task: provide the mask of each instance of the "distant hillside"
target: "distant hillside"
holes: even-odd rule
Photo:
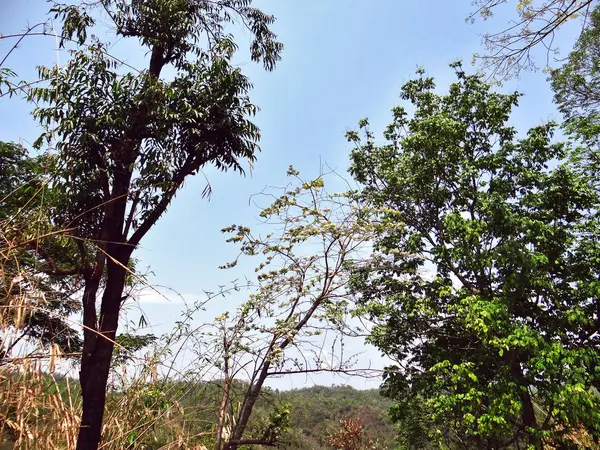
[[[394,448],[395,431],[387,415],[387,411],[391,403],[380,395],[378,390],[357,390],[348,386],[325,387],[320,386],[308,388],[282,392],[278,393],[282,401],[287,401],[292,404],[291,427],[289,435],[290,442],[282,448],[317,449],[332,448],[327,445],[327,437],[340,429],[340,421],[349,418],[360,418],[364,426],[364,431],[375,443],[378,449]]]
[[[123,391],[114,390],[109,394],[106,411],[107,423],[120,425],[109,429],[109,438],[119,437],[121,430],[133,430],[126,434],[136,444],[127,448],[139,450],[157,450],[183,438],[187,448],[213,448],[218,405],[221,398],[222,382],[216,380],[211,382],[159,381],[151,385],[135,385]],[[278,391],[265,388],[256,404],[245,434],[246,438],[256,438],[262,434],[270,422],[270,416],[280,405],[289,404],[290,416],[290,429],[280,437],[280,448],[313,450],[332,449],[328,438],[343,429],[342,420],[357,419],[363,426],[362,436],[369,445],[360,445],[359,450],[394,449],[395,431],[386,414],[391,404],[375,390],[358,390],[348,386],[316,387],[284,391]],[[24,376],[4,371],[0,381],[0,395],[5,401],[0,409],[0,450],[13,448],[12,443],[23,429],[36,429],[32,448],[50,448],[49,442],[56,448],[67,448],[61,430],[68,424],[63,413],[72,409],[77,411],[81,401],[76,380],[39,374]],[[242,383],[233,383],[230,409],[239,408],[246,386]],[[149,420],[150,425],[140,432],[137,428]],[[42,431],[37,420],[41,418],[46,427]]]
[[[397,435],[387,413],[392,402],[381,396],[378,390],[358,390],[349,386],[315,387],[297,389],[289,391],[275,391],[265,387],[255,407],[246,434],[247,438],[260,436],[268,422],[268,416],[273,410],[274,406],[286,402],[290,404],[290,430],[281,439],[280,449],[292,449],[319,450],[334,448],[328,445],[328,437],[342,428],[342,420],[351,418],[360,419],[364,427],[364,435],[374,442],[371,448],[382,449],[394,448],[394,440]],[[196,429],[198,433],[209,432],[214,425],[220,390],[219,382],[197,384],[191,390],[189,385],[181,385],[182,390],[187,392],[180,404],[185,405],[188,417],[193,416],[198,423],[203,423]],[[232,404],[239,404],[245,389],[244,384],[235,383]]]

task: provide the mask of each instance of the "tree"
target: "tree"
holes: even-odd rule
[[[279,58],[282,47],[269,27],[275,19],[251,6],[251,0],[173,0],[125,1],[103,0],[75,5],[55,4],[51,11],[63,22],[61,44],[73,43],[75,48],[66,67],[40,68],[40,78],[47,84],[31,89],[29,98],[39,103],[33,114],[46,129],[35,145],[50,145],[58,161],[52,184],[69,198],[70,208],[57,212],[56,223],[72,230],[68,235],[76,242],[93,243],[96,249],[91,253],[80,245],[81,263],[74,267],[83,277],[83,313],[84,337],[80,376],[83,400],[82,417],[77,449],[96,449],[100,441],[108,375],[132,254],[142,239],[166,210],[187,177],[195,174],[207,165],[244,172],[243,160],[254,161],[260,132],[248,118],[257,110],[249,101],[250,82],[231,61],[237,48],[228,26],[237,20],[249,29],[253,37],[250,47],[250,56],[271,71]],[[147,69],[136,71],[109,55],[108,47],[87,32],[99,16],[111,23],[115,37],[139,42],[150,55]],[[167,80],[163,71],[169,66],[176,74]],[[101,290],[101,279],[106,273],[105,287]]]
[[[342,421],[341,425],[341,429],[334,434],[330,435],[328,439],[328,443],[332,448],[344,450],[353,450],[370,449],[374,448],[372,439],[364,434],[364,426],[362,422],[359,418],[350,418]]]
[[[347,285],[348,281],[347,265],[356,262],[372,234],[373,226],[369,220],[367,204],[350,196],[329,194],[325,191],[323,176],[309,182],[300,178],[298,172],[290,167],[288,174],[295,182],[259,213],[271,230],[266,236],[255,235],[248,227],[234,225],[223,230],[234,234],[228,241],[241,243],[241,255],[263,257],[256,269],[258,276],[258,288],[240,308],[233,320],[226,314],[217,319],[218,330],[215,336],[221,347],[221,354],[216,361],[223,377],[223,391],[218,414],[216,450],[232,450],[244,445],[276,445],[280,435],[287,425],[289,411],[285,405],[275,410],[268,425],[247,437],[251,415],[267,379],[284,375],[324,372],[362,374],[368,371],[352,367],[353,355],[344,355],[343,346],[337,355],[326,355],[325,342],[326,330],[338,331],[344,327],[344,321],[350,307]],[[247,383],[238,407],[232,409],[233,397],[232,386],[237,378]],[[227,434],[222,431],[227,428],[231,429]],[[237,260],[226,267],[236,265]]]
[[[436,93],[434,80],[419,72],[419,77],[403,85],[401,97],[415,108],[411,118],[403,107],[394,108],[392,124],[385,131],[386,144],[377,145],[365,119],[360,124],[364,137],[353,131],[347,135],[354,144],[351,172],[364,187],[363,194],[384,210],[379,220],[390,225],[375,239],[375,253],[369,262],[356,268],[353,285],[365,309],[378,322],[369,340],[396,361],[387,371],[384,386],[387,395],[396,400],[396,419],[413,415],[414,405],[423,404],[423,424],[432,423],[438,431],[430,437],[466,448],[541,447],[546,443],[569,446],[569,433],[582,429],[596,439],[600,438],[599,355],[600,305],[597,293],[599,269],[599,198],[587,174],[569,160],[569,146],[552,142],[553,123],[531,128],[525,137],[518,140],[516,130],[507,123],[520,95],[495,93],[479,76],[468,75],[455,63],[457,80],[445,95]]]
[[[596,7],[590,15],[587,27],[581,34],[563,66],[551,72],[551,81],[555,96],[555,100],[565,120],[564,126],[568,133],[585,144],[580,154],[586,161],[591,169],[597,174],[599,158],[599,140],[600,122],[599,118],[600,106],[600,71],[598,55],[600,55],[600,8]]]
[[[0,339],[0,363],[10,361],[11,351],[28,340],[28,351],[36,351],[39,343],[43,349],[55,344],[61,352],[70,354],[80,351],[82,342],[79,333],[68,321],[69,315],[79,312],[81,308],[75,297],[80,285],[76,279],[65,277],[62,268],[78,256],[74,245],[65,245],[65,240],[55,233],[50,218],[51,210],[56,207],[57,193],[49,190],[46,170],[53,162],[45,156],[30,156],[22,146],[11,143],[0,142],[0,227],[2,239],[0,243],[0,315],[2,327],[2,335]],[[44,240],[44,251],[36,246],[37,238],[44,233],[51,233]]]
[[[479,17],[486,20],[492,17],[494,10],[501,5],[507,3],[514,5],[519,19],[514,21],[505,29],[499,32],[487,33],[483,36],[484,54],[476,54],[474,59],[480,61],[485,71],[491,71],[492,75],[502,78],[506,78],[519,75],[522,70],[536,70],[537,66],[531,52],[536,48],[542,47],[546,52],[545,66],[549,66],[551,56],[558,53],[558,49],[555,45],[555,39],[557,31],[570,20],[583,17],[584,27],[595,0],[520,0],[516,1],[498,0],[474,0],[475,11],[467,18],[472,22]]]

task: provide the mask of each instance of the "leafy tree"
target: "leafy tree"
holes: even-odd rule
[[[362,194],[383,208],[378,220],[387,225],[376,240],[372,260],[357,268],[353,284],[367,312],[378,321],[369,340],[397,362],[388,368],[384,386],[387,395],[397,400],[396,418],[406,423],[416,402],[423,402],[423,424],[433,423],[432,439],[471,448],[500,448],[512,445],[570,445],[569,433],[582,429],[596,439],[600,438],[600,358],[598,351],[600,325],[598,215],[600,200],[587,175],[569,160],[568,146],[552,142],[553,123],[534,127],[521,140],[508,122],[512,108],[517,105],[519,94],[497,94],[478,76],[468,75],[455,63],[457,80],[445,95],[436,93],[434,80],[420,71],[419,77],[403,85],[401,97],[415,108],[411,117],[403,107],[393,109],[393,121],[385,132],[386,144],[377,145],[365,119],[360,125],[364,138],[354,131],[347,135],[354,144],[351,172],[365,186]]]
[[[367,435],[364,434],[364,427],[362,421],[358,418],[350,418],[342,421],[341,425],[341,429],[334,434],[330,435],[328,439],[328,443],[332,448],[344,450],[355,450],[370,449],[374,448],[372,439]]]
[[[566,23],[577,18],[582,18],[586,19],[595,2],[595,0],[473,0],[473,4],[476,9],[467,19],[472,22],[479,17],[485,20],[489,19],[500,5],[508,3],[516,9],[517,19],[513,21],[502,31],[487,33],[483,36],[483,44],[485,48],[485,53],[475,55],[475,59],[481,62],[484,70],[491,70],[492,74],[501,77],[518,76],[522,70],[529,70],[538,68],[531,54],[535,48],[542,48],[546,50],[546,57],[545,66],[549,65],[551,56],[558,52],[555,42],[556,32]]]
[[[152,334],[147,334],[139,335],[131,333],[123,333],[118,335],[115,341],[118,346],[114,349],[113,358],[113,364],[123,364],[129,361],[133,358],[132,354],[155,343],[158,338]]]
[[[256,269],[258,276],[258,288],[241,307],[237,315],[231,320],[228,313],[217,319],[219,330],[216,336],[223,349],[216,361],[223,374],[224,386],[217,424],[217,450],[233,449],[250,444],[276,445],[278,436],[274,431],[283,427],[272,422],[256,436],[246,437],[248,425],[255,406],[267,379],[283,375],[325,372],[360,373],[360,369],[350,367],[352,359],[342,354],[337,361],[323,356],[325,343],[321,343],[326,330],[340,330],[349,307],[347,287],[348,280],[347,265],[358,260],[361,250],[372,235],[373,226],[367,219],[365,203],[342,195],[330,195],[325,189],[323,177],[307,181],[300,178],[298,173],[291,166],[287,174],[295,180],[269,205],[260,211],[260,216],[273,230],[263,237],[254,233],[247,227],[234,225],[223,230],[234,234],[228,241],[241,244],[240,255],[262,257]],[[231,388],[235,377],[244,376],[248,382],[239,408],[231,412]],[[225,413],[230,417],[231,434],[221,443],[222,430],[225,426]],[[224,267],[235,265],[236,261]]]
[[[251,0],[174,0],[124,1],[104,0],[97,2],[85,2],[78,6],[55,4],[52,10],[62,22],[62,45],[72,41],[76,47],[66,67],[40,68],[41,78],[47,85],[30,90],[30,98],[40,103],[33,114],[46,129],[36,144],[51,146],[57,158],[57,170],[52,184],[70,199],[69,208],[57,212],[57,224],[72,229],[70,235],[74,241],[95,244],[93,253],[80,246],[82,264],[75,268],[83,275],[83,310],[84,338],[80,377],[83,399],[82,418],[77,449],[96,449],[100,442],[108,376],[121,307],[132,254],[142,239],[166,210],[187,177],[210,165],[222,170],[244,171],[243,160],[254,161],[260,131],[248,118],[257,110],[249,101],[250,82],[231,62],[237,47],[229,30],[230,23],[241,21],[252,33],[250,53],[253,60],[262,62],[267,70],[274,69],[282,47],[269,27],[275,19],[251,6]],[[99,16],[110,22],[116,38],[136,40],[150,55],[147,70],[131,70],[107,53],[108,47],[87,32]],[[166,79],[163,70],[169,66],[175,75]],[[103,290],[100,284],[105,273],[106,281]]]
[[[600,7],[596,7],[589,16],[587,27],[578,38],[573,50],[569,55],[564,65],[551,73],[551,79],[552,87],[555,93],[555,100],[565,119],[565,128],[568,133],[586,144],[581,150],[581,155],[597,175],[599,167],[600,129]]]
[[[0,243],[0,314],[2,326],[2,336],[0,340],[0,354],[9,359],[11,351],[27,340],[32,344],[38,343],[45,348],[55,343],[62,352],[71,353],[79,351],[81,347],[80,333],[68,322],[69,315],[79,312],[81,307],[75,296],[80,284],[75,278],[66,278],[64,267],[77,257],[76,247],[66,244],[60,236],[52,235],[44,239],[44,249],[37,247],[38,237],[42,234],[55,231],[50,218],[52,209],[56,207],[56,193],[48,189],[48,176],[46,171],[53,161],[44,156],[30,156],[22,146],[11,143],[0,142],[0,228],[2,239]]]

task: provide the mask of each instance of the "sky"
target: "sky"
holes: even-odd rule
[[[265,72],[261,66],[242,59],[239,63],[254,84],[251,99],[261,109],[255,120],[262,132],[261,149],[252,173],[244,178],[235,173],[221,173],[207,168],[202,176],[188,180],[167,212],[145,238],[137,254],[140,270],[148,267],[150,284],[169,287],[180,296],[163,289],[168,300],[149,291],[139,302],[156,333],[166,331],[181,316],[181,296],[190,303],[234,279],[253,274],[253,261],[243,262],[236,271],[224,271],[217,268],[237,256],[235,245],[226,244],[220,229],[231,224],[243,224],[260,230],[257,207],[250,202],[250,197],[268,186],[284,186],[287,182],[285,172],[290,164],[308,178],[317,176],[324,163],[343,174],[347,170],[350,146],[343,135],[363,117],[369,117],[374,132],[380,132],[391,118],[390,109],[399,104],[400,86],[411,78],[419,66],[435,77],[440,91],[454,79],[448,64],[461,58],[469,69],[472,55],[481,50],[480,35],[487,31],[503,29],[515,12],[511,1],[492,19],[472,25],[464,21],[472,8],[470,0],[261,0],[254,3],[263,10],[278,17],[274,29],[285,46],[282,59],[274,72]],[[519,79],[503,85],[502,90],[518,90],[526,94],[512,119],[518,129],[523,130],[551,119],[559,120],[544,73],[526,73]],[[69,55],[57,51],[55,38],[29,37],[7,59],[2,67],[9,67],[24,77],[33,75],[37,64],[64,63]],[[32,142],[39,132],[29,114],[31,107],[19,99],[0,99],[0,140]],[[47,4],[40,0],[0,0],[0,34],[17,33],[46,18]],[[339,380],[326,375],[309,379],[287,378],[274,383],[278,388],[299,387],[306,383],[348,383],[358,387],[376,387],[379,380]],[[242,297],[215,300],[197,320],[210,322],[219,312],[235,309]],[[144,67],[148,56],[123,42],[115,42],[116,53],[136,67]],[[382,365],[383,361],[376,350],[359,342],[353,344],[356,351],[362,352],[361,361]],[[565,52],[571,46],[576,30],[566,29],[560,34],[558,44]],[[15,40],[3,39],[0,43],[0,61]],[[208,178],[214,194],[209,202],[201,194]],[[130,308],[129,319],[136,319],[136,308]]]

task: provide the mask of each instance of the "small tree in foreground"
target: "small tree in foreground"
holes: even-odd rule
[[[347,268],[362,258],[375,226],[369,219],[370,213],[365,203],[348,195],[330,195],[325,191],[323,177],[310,181],[303,181],[291,167],[288,173],[295,182],[260,213],[270,231],[265,237],[256,235],[247,227],[233,226],[224,230],[235,234],[229,241],[240,242],[242,255],[263,257],[256,269],[258,276],[258,288],[240,308],[236,317],[231,321],[227,315],[220,318],[217,337],[222,343],[222,356],[217,360],[225,382],[218,416],[216,449],[235,449],[243,445],[276,445],[287,424],[289,411],[285,405],[276,408],[269,423],[262,430],[249,430],[248,426],[253,409],[268,379],[286,375],[325,372],[366,375],[370,372],[353,366],[352,355],[344,355],[343,346],[335,353],[327,354],[327,331],[335,333],[342,329],[351,304],[347,289],[348,279]],[[235,406],[232,385],[236,378],[247,384],[239,401],[239,406]]]
[[[569,160],[568,146],[552,142],[553,124],[532,128],[524,138],[517,139],[517,131],[506,122],[520,95],[496,93],[477,76],[467,75],[455,64],[457,78],[446,95],[436,94],[434,80],[422,74],[402,87],[402,97],[416,109],[411,118],[403,107],[395,107],[384,145],[377,145],[365,119],[361,124],[364,138],[354,131],[347,136],[357,145],[352,154],[352,173],[364,186],[363,195],[382,208],[381,222],[395,224],[376,238],[376,253],[369,263],[357,267],[353,284],[367,312],[379,321],[369,340],[396,361],[388,370],[384,386],[386,394],[398,401],[393,414],[401,424],[410,423],[416,410],[434,440],[460,448],[500,448],[512,446],[572,445],[571,435],[585,433],[600,440],[600,300],[598,293],[600,270],[599,218],[600,200],[587,175]]]

